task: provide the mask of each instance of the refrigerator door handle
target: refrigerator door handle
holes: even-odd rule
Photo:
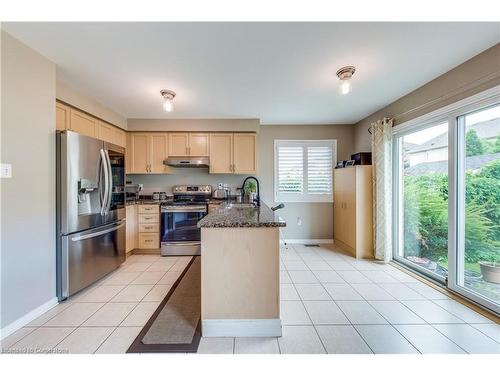
[[[105,212],[106,216],[109,213],[111,205],[112,197],[112,182],[113,184],[112,177],[112,172],[111,163],[109,155],[108,150],[104,150],[105,156],[106,156],[106,160],[108,171],[108,197]]]
[[[109,197],[109,169],[107,165],[107,160],[105,152],[102,148],[100,152],[102,164],[101,165],[103,169],[104,175],[104,194],[103,199],[101,205],[101,209],[100,211],[102,217],[106,214],[107,204]]]
[[[70,241],[75,242],[100,236],[107,233],[113,232],[125,226],[125,222],[120,222],[118,225],[102,230],[93,233],[82,235],[76,237],[72,237]]]

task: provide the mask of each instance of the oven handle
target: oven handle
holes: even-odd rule
[[[199,241],[176,241],[171,241],[167,242],[162,242],[161,244],[168,247],[171,246],[192,246],[199,245],[202,243]]]
[[[166,208],[162,207],[160,212],[171,213],[183,213],[187,212],[192,213],[206,213],[208,209],[204,208],[196,207],[189,208],[191,207],[173,208]]]

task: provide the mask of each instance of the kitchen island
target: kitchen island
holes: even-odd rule
[[[279,281],[280,274],[279,259],[279,228],[287,225],[274,211],[263,203],[259,206],[241,205],[224,202],[216,209],[199,221],[197,226],[201,228],[201,303],[202,335],[209,337],[238,337],[257,336],[264,337],[281,336]]]

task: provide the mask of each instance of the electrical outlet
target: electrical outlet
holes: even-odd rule
[[[302,219],[299,215],[299,217],[297,217],[297,225],[300,226],[302,225]]]
[[[0,164],[0,177],[3,178],[12,178],[12,165],[10,164]]]

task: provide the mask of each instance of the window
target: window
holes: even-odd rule
[[[393,187],[394,259],[419,272],[440,282],[456,292],[498,313],[500,309],[500,213],[500,91],[498,86],[491,89],[395,127],[393,131]]]
[[[333,202],[333,190],[332,171],[333,167],[336,163],[336,140],[310,140],[306,141],[290,140],[275,140],[275,201],[294,202]]]

